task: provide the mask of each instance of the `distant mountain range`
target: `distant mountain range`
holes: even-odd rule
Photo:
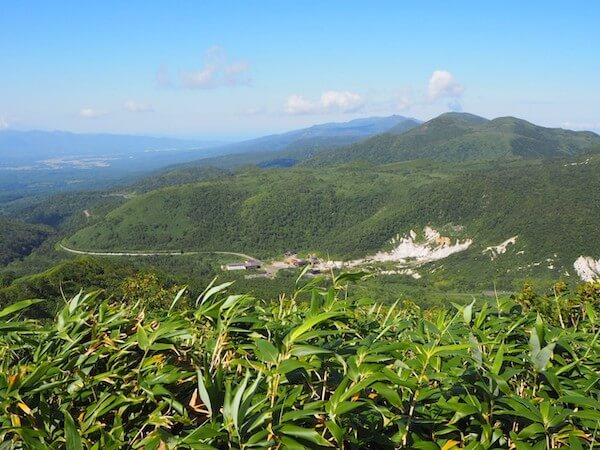
[[[555,128],[545,128],[514,117],[503,117],[490,120],[475,115],[464,113],[446,113],[420,125],[396,134],[384,133],[345,147],[317,155],[311,163],[316,165],[341,163],[356,160],[363,160],[375,163],[384,163],[420,159],[427,159],[444,161],[493,160],[517,158],[546,158],[575,156],[600,149],[600,136],[592,132],[586,131],[579,132]]]
[[[420,125],[423,121],[398,115],[394,115],[386,117],[373,117],[357,119],[346,122],[321,124],[280,134],[276,134],[217,147],[210,150],[212,155],[171,169],[203,167],[209,167],[230,168],[245,165],[256,165],[260,167],[289,167],[322,153],[331,151],[337,148],[344,147],[382,133],[396,134],[405,132]]]
[[[387,117],[373,117],[356,119],[348,122],[321,124],[280,134],[271,135],[221,147],[229,153],[240,153],[282,150],[293,146],[298,148],[300,143],[306,146],[338,139],[342,142],[347,143],[351,141],[357,141],[381,133],[390,132],[397,127],[412,128],[422,123],[416,119],[395,115]]]
[[[139,155],[145,153],[165,153],[160,157],[161,162],[168,164],[169,152],[174,155],[172,163],[176,163],[229,154],[267,153],[285,150],[300,152],[324,148],[332,148],[347,145],[377,134],[388,132],[393,133],[418,126],[421,122],[415,119],[394,115],[395,116],[362,118],[342,123],[329,123],[311,126],[311,127],[230,144],[225,144],[212,141],[186,140],[147,136],[108,134],[81,134],[59,131],[32,131],[0,130],[0,152],[3,156],[0,167],[28,164],[43,160],[79,157],[83,158]],[[182,157],[181,152],[187,153]]]

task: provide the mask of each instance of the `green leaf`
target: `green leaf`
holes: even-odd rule
[[[476,329],[480,329],[483,323],[484,323],[487,316],[488,303],[484,303],[477,317],[474,325]]]
[[[560,397],[559,400],[564,403],[571,404],[576,405],[574,406],[588,408],[595,410],[600,411],[600,401],[593,398],[581,395],[566,395]]]
[[[537,354],[541,349],[541,342],[537,332],[535,328],[531,329],[531,334],[529,342],[530,351],[532,355]]]
[[[491,370],[493,374],[498,375],[500,373],[504,359],[504,343],[501,343],[501,344],[496,353]]]
[[[471,346],[471,344],[451,344],[449,345],[441,346],[433,348],[431,351],[431,356],[436,355],[440,353],[452,353],[461,350],[469,349]]]
[[[290,424],[285,424],[279,428],[277,431],[286,435],[305,440],[318,445],[322,446],[333,447],[333,445],[321,436],[316,430],[302,427]]]
[[[300,363],[300,362],[294,359],[285,359],[277,366],[276,371],[281,374],[286,374],[293,371],[300,369],[305,369],[307,366],[307,364]]]
[[[338,275],[334,279],[334,285],[338,285],[343,282],[353,282],[358,281],[366,277],[372,275],[368,272],[364,271],[358,272],[344,272]]]
[[[338,444],[339,445],[343,444],[344,436],[344,429],[338,425],[335,421],[331,420],[327,420],[325,424],[327,428]]]
[[[205,303],[214,296],[220,292],[224,291],[235,282],[229,282],[223,283],[217,286],[212,286],[216,280],[216,278],[211,281],[211,282],[204,292],[200,295],[196,301],[196,306],[201,305]]]
[[[384,398],[392,405],[401,410],[404,408],[402,401],[398,393],[398,391],[383,383],[377,382],[371,386],[374,390]]]
[[[277,348],[270,342],[264,339],[258,339],[255,343],[256,353],[259,359],[263,362],[271,363],[273,364],[277,362],[279,355]]]
[[[146,351],[149,349],[150,344],[147,333],[146,332],[142,324],[140,323],[137,328],[136,335],[137,343],[141,350]]]
[[[533,364],[536,371],[540,372],[544,372],[549,362],[552,357],[555,344],[549,344],[536,353],[532,354]]]
[[[326,354],[333,353],[329,350],[327,350],[320,347],[310,345],[302,344],[294,345],[291,350],[291,355],[302,358],[302,357],[311,356],[319,354]]]
[[[29,299],[27,300],[19,301],[1,310],[0,311],[0,318],[13,314],[32,305],[40,303],[45,300],[39,299]]]
[[[465,306],[463,310],[463,319],[464,323],[468,325],[471,324],[473,307],[475,303],[475,299],[470,304]]]
[[[284,343],[290,345],[299,340],[302,336],[304,334],[310,330],[315,326],[320,323],[330,319],[337,316],[341,315],[341,312],[337,311],[331,312],[325,312],[308,318],[300,325],[296,327],[288,333],[284,339]]]
[[[308,447],[287,436],[281,436],[280,438],[281,442],[283,445],[282,449],[289,450],[312,450]]]
[[[204,424],[191,432],[191,433],[179,440],[179,444],[184,444],[193,445],[193,448],[200,448],[196,446],[203,443],[201,441],[219,436],[221,434],[216,425],[210,424]],[[202,448],[213,448],[215,447],[206,446]]]
[[[179,290],[170,306],[169,310],[168,311],[168,315],[170,314],[177,303],[183,295],[187,289],[187,287],[185,287]]]
[[[581,440],[573,433],[572,432],[569,436],[569,448],[572,450],[583,450],[584,448]]]
[[[590,322],[594,325],[596,321],[596,314],[595,310],[593,306],[590,302],[586,302],[585,304],[585,308],[586,314]]]
[[[64,413],[65,423],[65,430],[66,450],[83,450],[83,446],[82,444],[81,437],[73,419],[69,412],[65,411]]]
[[[197,370],[197,380],[198,392],[201,400],[206,407],[209,412],[210,417],[213,414],[211,401],[210,396],[205,385],[204,375],[199,367]]]
[[[545,429],[543,425],[539,423],[534,423],[530,425],[529,425],[519,432],[518,436],[523,439],[529,439],[539,435],[541,435],[545,433]]]

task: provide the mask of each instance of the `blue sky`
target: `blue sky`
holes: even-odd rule
[[[489,117],[513,115],[547,126],[600,130],[600,61],[598,57],[600,2],[500,2],[434,1],[426,2],[373,1],[233,2],[162,1],[44,2],[0,0],[0,128],[31,129],[58,129],[79,132],[116,132],[225,139],[240,139],[330,121],[345,121],[356,117],[397,114],[428,119],[448,110],[461,110]]]

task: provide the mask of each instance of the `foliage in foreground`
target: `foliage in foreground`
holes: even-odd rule
[[[422,312],[412,303],[385,307],[368,300],[347,300],[343,285],[354,276],[346,274],[329,281],[317,278],[299,289],[294,297],[267,303],[245,296],[226,295],[227,285],[209,287],[191,310],[177,309],[177,296],[170,309],[159,317],[146,316],[142,303],[126,307],[98,292],[77,295],[65,304],[50,327],[17,317],[20,312],[37,301],[24,301],[0,311],[0,443],[0,448],[137,448],[154,449],[177,448],[405,448],[446,449],[457,447],[475,449],[508,448],[591,448],[599,446],[600,400],[600,368],[598,304],[594,294],[587,303],[572,305],[558,325],[550,323],[534,310],[535,303],[506,299],[477,309],[473,304],[446,311]]]

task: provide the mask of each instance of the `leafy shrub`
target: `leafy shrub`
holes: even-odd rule
[[[411,302],[387,307],[367,299],[351,300],[345,297],[345,284],[361,275],[344,274],[330,280],[316,277],[290,297],[282,295],[276,302],[265,302],[246,296],[225,294],[228,284],[209,286],[190,309],[177,309],[182,290],[160,317],[148,318],[141,303],[124,307],[99,292],[76,295],[65,305],[49,328],[30,320],[19,320],[19,312],[36,301],[20,302],[0,311],[0,439],[2,448],[198,448],[344,448],[348,449],[389,448],[590,448],[599,446],[600,390],[598,374],[600,370],[598,310],[588,305],[586,316],[560,327],[509,298],[475,308],[474,304],[424,313]]]

